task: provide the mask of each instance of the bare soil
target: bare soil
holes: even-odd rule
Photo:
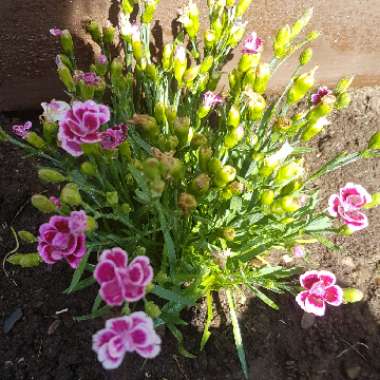
[[[234,349],[232,333],[226,315],[223,295],[215,298],[215,306],[218,312],[212,323],[212,336],[203,353],[198,350],[205,310],[202,304],[186,312],[189,325],[183,329],[186,349],[198,355],[196,359],[187,359],[178,354],[176,342],[168,331],[161,330],[164,340],[162,353],[154,361],[145,361],[133,355],[127,356],[122,367],[109,373],[102,369],[91,350],[91,335],[104,325],[102,320],[74,322],[71,316],[87,314],[97,289],[89,289],[69,297],[61,293],[69,283],[72,271],[65,265],[56,264],[51,270],[45,266],[26,270],[6,265],[9,278],[0,270],[0,326],[19,307],[22,311],[22,316],[8,333],[0,332],[0,380],[136,380],[148,379],[159,380],[214,380],[243,379]],[[359,287],[366,296],[362,303],[329,309],[326,317],[318,320],[308,330],[301,327],[302,314],[291,296],[279,297],[280,311],[273,311],[253,298],[241,299],[240,318],[250,370],[250,380],[380,380],[380,288],[380,227],[379,210],[372,210],[368,213],[370,221],[369,228],[348,238],[338,238],[335,242],[343,248],[340,252],[331,252],[318,246],[311,249],[309,266],[320,267],[336,272],[340,285]],[[15,244],[8,227],[36,231],[43,218],[29,204],[31,194],[43,190],[36,179],[35,162],[22,157],[22,152],[10,145],[0,145],[0,261]],[[335,116],[331,128],[315,142],[316,154],[310,161],[312,167],[330,158],[341,149],[352,151],[365,147],[368,138],[377,130],[380,111],[380,88],[366,88],[354,92],[352,107]],[[371,192],[380,190],[380,161],[368,160],[351,165],[321,180],[323,199],[349,181],[361,183]],[[3,115],[0,124],[9,125],[13,123],[12,115]],[[34,247],[23,247],[25,252]],[[23,118],[31,115],[17,115]]]

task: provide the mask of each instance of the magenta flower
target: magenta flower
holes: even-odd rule
[[[127,316],[110,319],[106,322],[105,328],[97,332],[93,337],[93,343],[92,348],[97,353],[98,359],[102,364],[105,369],[114,369],[119,367],[124,357],[126,352],[135,352],[144,358],[154,358],[159,354],[161,347],[161,337],[155,332],[152,319],[143,312],[135,312]]]
[[[101,143],[102,148],[106,150],[113,150],[117,148],[121,143],[125,141],[128,129],[128,126],[123,124],[119,124],[111,128],[109,128],[105,131],[100,133]]]
[[[337,282],[334,274],[328,271],[308,271],[300,276],[300,284],[305,290],[300,292],[296,297],[296,301],[303,310],[309,313],[311,313],[317,316],[324,316],[326,308],[326,303],[335,306],[341,305],[343,301],[343,291],[341,287],[334,284]]]
[[[223,102],[223,98],[219,95],[214,93],[211,91],[207,91],[207,92],[203,94],[203,103],[204,107],[209,108],[211,108],[218,104],[222,103]]]
[[[12,131],[18,136],[24,139],[25,139],[29,131],[32,127],[32,122],[30,121],[28,121],[23,124],[19,125],[13,125],[12,127]]]
[[[55,196],[50,196],[49,199],[57,208],[57,209],[61,208],[62,205],[59,198]]]
[[[99,55],[97,58],[97,62],[102,65],[108,64],[107,63],[108,61],[106,56],[103,54]]]
[[[110,111],[108,107],[102,104],[98,104],[91,100],[84,101],[86,102],[75,101],[70,111],[66,112],[64,119],[59,122],[59,126],[58,139],[61,143],[61,147],[67,152],[73,156],[77,157],[83,154],[81,147],[81,144],[88,143],[95,143],[100,141],[100,137],[98,131],[101,125],[107,123],[110,119]]]
[[[81,72],[79,71],[75,73],[74,78],[77,82],[82,81],[87,85],[90,86],[97,86],[101,81],[101,79],[96,73],[92,72]]]
[[[43,261],[49,264],[53,264],[64,259],[73,268],[77,268],[82,258],[86,252],[86,238],[85,233],[87,217],[84,211],[74,211],[68,216],[52,216],[49,221],[50,222],[41,225],[39,230],[38,245],[38,251]]]
[[[62,33],[62,30],[60,28],[54,27],[55,28],[51,28],[49,31],[50,34],[55,37],[60,37]]]
[[[317,92],[311,95],[311,101],[313,105],[317,105],[322,101],[323,97],[327,96],[332,94],[332,92],[328,87],[322,86],[317,91]]]
[[[256,32],[252,32],[245,40],[243,46],[242,52],[245,54],[256,54],[261,52],[263,48],[263,46],[264,40],[257,36]]]
[[[49,103],[45,102],[41,103],[41,105],[44,111],[42,116],[44,117],[46,121],[50,123],[54,123],[63,120],[66,114],[70,109],[70,105],[67,103],[63,101],[58,101],[54,99]]]
[[[137,256],[128,266],[128,254],[120,248],[115,248],[103,251],[94,272],[94,277],[101,287],[99,293],[102,299],[109,305],[117,306],[122,304],[124,301],[133,302],[142,299],[145,295],[145,288],[153,280],[153,269],[150,264],[148,256]]]
[[[352,183],[347,183],[344,187],[340,189],[339,194],[335,194],[331,195],[328,201],[328,211],[331,216],[340,218],[350,229],[352,231],[357,231],[366,228],[368,225],[368,219],[366,215],[359,210],[366,204],[372,201],[371,195],[360,185]]]

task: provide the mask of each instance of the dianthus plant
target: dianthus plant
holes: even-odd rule
[[[14,136],[1,131],[1,137],[43,158],[39,176],[44,182],[56,184],[57,196],[33,195],[32,204],[43,212],[54,214],[39,229],[38,254],[18,254],[8,258],[12,263],[30,266],[42,261],[50,265],[63,261],[73,268],[73,279],[65,293],[73,293],[91,285],[100,289],[90,313],[80,319],[114,317],[93,337],[93,348],[105,368],[117,368],[127,352],[135,352],[148,359],[158,355],[162,342],[155,329],[164,324],[178,340],[181,354],[192,356],[185,348],[179,326],[187,323],[181,317],[183,310],[203,299],[208,306],[201,345],[202,350],[210,335],[209,328],[214,314],[212,292],[224,292],[230,312],[235,342],[244,373],[248,373],[235,304],[236,293],[247,290],[271,307],[277,309],[270,293],[298,292],[292,277],[298,273],[308,244],[320,242],[332,250],[336,247],[329,239],[335,234],[349,235],[369,225],[364,210],[380,204],[379,193],[370,195],[361,185],[349,183],[335,190],[326,204],[319,205],[316,179],[356,160],[380,156],[380,132],[375,133],[365,150],[352,153],[342,152],[314,172],[307,173],[303,157],[314,150],[307,144],[329,125],[329,116],[350,104],[348,91],[352,78],[342,78],[334,89],[313,87],[317,68],[305,69],[312,57],[312,49],[306,45],[318,37],[317,31],[301,36],[312,15],[311,9],[292,24],[279,29],[273,44],[274,57],[268,62],[261,60],[265,42],[252,30],[244,37],[246,26],[243,17],[251,0],[208,0],[209,23],[201,38],[198,6],[191,1],[180,13],[177,21],[178,31],[172,42],[157,47],[150,27],[158,0],[147,0],[140,3],[141,17],[134,23],[137,7],[132,0],[121,0],[118,27],[108,23],[102,28],[93,20],[85,27],[97,45],[95,62],[83,72],[79,68],[70,31],[53,28],[50,34],[60,39],[62,51],[56,59],[58,73],[70,100],[42,103],[41,134],[28,122],[13,127]],[[300,276],[301,286],[295,301],[306,313],[323,316],[328,305],[336,306],[361,298],[357,291],[339,287],[333,274],[324,270],[310,270]],[[300,54],[298,64],[282,94],[277,97],[265,96],[268,83],[282,63],[294,53]],[[237,46],[240,56],[237,66],[224,78],[221,70]],[[283,251],[283,260],[275,262],[274,252]],[[24,230],[19,236],[33,241],[32,235]]]

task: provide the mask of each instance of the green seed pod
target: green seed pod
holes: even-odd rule
[[[153,319],[155,319],[159,317],[161,313],[161,311],[158,305],[157,305],[152,301],[149,301],[145,302],[145,307],[144,307],[146,314],[150,316]]]
[[[22,231],[18,231],[18,235],[21,240],[27,243],[31,243],[30,244],[37,242],[37,238],[30,232],[25,230],[20,230]]]
[[[299,64],[303,66],[309,63],[312,58],[313,54],[313,52],[312,48],[308,47],[310,48],[306,48],[301,54],[299,58]]]
[[[108,205],[112,206],[116,206],[118,204],[119,200],[118,193],[115,191],[111,192],[106,192],[106,201]]]
[[[371,137],[368,143],[368,149],[376,150],[380,150],[380,131],[378,131]]]
[[[363,292],[358,289],[352,288],[344,288],[343,291],[343,295],[344,303],[354,303],[359,302],[363,299],[364,295]]]
[[[38,175],[39,179],[45,182],[50,183],[60,183],[65,181],[67,179],[64,175],[57,171],[52,169],[43,168],[38,171]]]
[[[188,193],[184,193],[181,193],[178,200],[178,205],[182,210],[185,215],[187,214],[197,207],[197,202],[194,196]]]
[[[66,55],[71,56],[74,54],[74,45],[71,33],[67,30],[63,30],[60,37],[61,46],[63,51]]]
[[[249,95],[248,109],[249,111],[250,119],[254,121],[260,120],[262,117],[266,106],[266,102],[263,96],[257,93],[253,92],[252,91]]]
[[[217,170],[215,174],[213,179],[216,186],[221,187],[223,187],[234,180],[236,176],[236,169],[233,167],[229,165],[224,165],[221,169]]]
[[[225,136],[224,141],[224,146],[229,149],[234,147],[243,139],[244,135],[244,128],[242,126],[238,126],[240,127],[233,129]]]
[[[87,219],[86,232],[88,232],[90,233],[94,231],[98,228],[98,225],[95,219],[92,217],[88,215],[87,214]]]
[[[45,196],[40,194],[36,194],[32,196],[31,201],[32,205],[36,208],[43,213],[51,213],[56,212],[57,209],[54,203]]]
[[[262,63],[258,65],[256,73],[256,77],[254,87],[254,91],[259,94],[263,94],[266,90],[271,74],[270,68],[269,64],[265,63]]]
[[[289,25],[286,25],[280,29],[277,34],[273,45],[274,53],[276,58],[282,58],[287,55],[288,51],[288,47],[290,40],[290,35],[291,33]]]
[[[208,164],[212,156],[213,152],[211,148],[206,146],[201,146],[199,150],[199,166],[202,171],[204,171],[204,172],[208,170]]]
[[[45,141],[38,135],[34,132],[28,132],[26,136],[25,135],[25,140],[31,145],[37,149],[44,149],[46,145]]]
[[[263,205],[269,206],[273,203],[275,196],[274,191],[269,189],[268,190],[264,190],[261,195],[261,201]]]
[[[336,86],[335,91],[336,94],[340,94],[344,93],[348,90],[352,83],[354,79],[353,75],[352,77],[347,77],[340,79]]]
[[[210,178],[207,174],[203,173],[201,173],[191,181],[190,187],[192,192],[196,195],[199,195],[207,193],[209,189],[210,185]]]
[[[349,93],[345,92],[339,94],[336,103],[336,107],[338,110],[341,109],[347,108],[351,103],[351,97]]]
[[[92,20],[88,22],[86,26],[86,31],[90,34],[92,39],[97,43],[100,44],[102,41],[102,34],[101,29],[99,25],[96,21]]]
[[[301,206],[297,198],[292,196],[284,196],[281,200],[281,205],[282,209],[286,212],[294,212],[298,210]]]
[[[60,200],[70,206],[77,206],[81,205],[82,201],[79,191],[78,187],[76,184],[72,183],[67,183],[61,191],[60,198]]]
[[[239,126],[240,120],[240,111],[238,106],[234,104],[233,104],[230,109],[228,113],[227,121],[227,125],[232,128],[236,128]]]
[[[200,73],[204,74],[209,72],[212,67],[214,60],[213,56],[209,55],[210,56],[206,56],[200,66]]]

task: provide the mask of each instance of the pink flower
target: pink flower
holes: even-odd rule
[[[50,196],[49,199],[57,208],[57,209],[61,208],[62,205],[59,198],[55,196]]]
[[[303,247],[299,245],[293,247],[293,253],[295,257],[300,258],[304,257],[305,256],[305,252]]]
[[[328,212],[333,217],[338,217],[353,231],[357,231],[366,228],[368,225],[368,219],[366,215],[358,210],[366,204],[372,201],[371,195],[360,185],[352,183],[347,183],[344,187],[340,189],[339,194],[335,194],[331,195],[328,201]]]
[[[30,121],[28,121],[23,124],[19,125],[13,125],[12,127],[12,131],[18,136],[24,139],[25,139],[29,131],[32,127],[32,122]]]
[[[211,91],[207,91],[207,92],[203,94],[203,103],[206,108],[209,108],[214,107],[214,106],[223,102],[223,98],[219,95],[216,94]]]
[[[55,37],[60,37],[62,33],[62,30],[56,27],[52,28],[49,31],[50,34]]]
[[[311,95],[311,101],[314,105],[318,105],[322,100],[324,96],[331,95],[332,93],[332,92],[328,87],[322,86],[317,91],[317,92]]]
[[[44,111],[42,116],[44,117],[47,122],[52,123],[63,120],[65,116],[67,111],[69,111],[70,107],[71,106],[67,103],[63,101],[58,101],[54,99],[49,103],[45,102],[41,103],[41,105]]]
[[[71,110],[67,111],[64,118],[59,123],[58,139],[60,142],[63,149],[71,155],[76,157],[84,154],[81,148],[81,144],[88,143],[94,143],[100,141],[100,139],[98,131],[101,125],[107,123],[110,119],[110,111],[108,107],[102,104],[98,104],[91,100],[84,101],[86,102],[75,101],[72,106]]]
[[[245,54],[256,54],[261,52],[263,48],[263,46],[264,40],[257,36],[256,32],[253,32],[245,39],[242,51]]]
[[[121,305],[124,301],[133,302],[142,299],[145,295],[145,288],[153,280],[153,269],[150,264],[148,256],[137,256],[128,266],[128,256],[126,252],[120,248],[115,248],[103,251],[94,272],[94,277],[101,287],[99,293],[102,299],[109,305]]]
[[[105,131],[100,133],[101,143],[102,148],[106,150],[113,150],[117,148],[121,143],[125,141],[127,132],[128,130],[128,126],[126,125],[120,124],[108,129]]]
[[[74,76],[74,78],[77,82],[82,81],[87,85],[90,86],[96,86],[101,82],[101,78],[95,73],[93,72],[82,72],[78,71]]]
[[[97,62],[102,65],[108,64],[107,63],[108,61],[106,56],[103,54],[99,55],[97,58]]]
[[[65,259],[72,268],[77,268],[82,258],[86,252],[86,238],[85,233],[86,216],[84,211],[74,211],[68,217],[56,215],[50,218],[49,222],[40,226],[38,241],[38,251],[43,261],[49,264],[54,264],[59,261]]]
[[[127,352],[135,352],[144,358],[154,358],[159,354],[161,347],[161,339],[155,331],[152,319],[143,312],[135,312],[127,316],[110,319],[106,322],[105,328],[97,332],[93,337],[93,343],[92,348],[97,353],[98,359],[102,364],[105,369],[114,369],[119,367],[124,357]]]
[[[343,289],[337,285],[335,285],[336,281],[335,275],[328,271],[314,271],[308,271],[300,276],[300,284],[305,290],[299,293],[296,298],[296,301],[303,310],[309,313],[311,313],[317,316],[324,316],[326,308],[326,303],[335,306],[341,305],[343,301]]]

